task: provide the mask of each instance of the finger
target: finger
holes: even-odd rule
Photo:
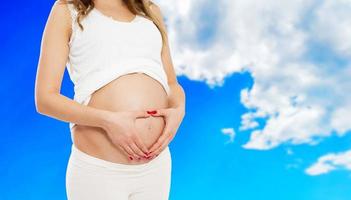
[[[147,155],[143,153],[133,141],[130,145],[130,146],[135,153],[140,157],[144,157]]]
[[[156,111],[155,109],[156,113],[150,115],[155,116],[165,116],[166,114],[166,109],[156,109]]]
[[[154,155],[154,151],[160,147],[168,137],[169,135],[169,133],[167,129],[165,127],[165,130],[155,143],[153,144],[150,150],[151,154],[150,152],[149,156],[153,156]]]
[[[146,118],[152,116],[148,113],[146,112],[148,111],[134,111],[135,116],[134,114],[135,118]]]
[[[117,143],[113,143],[114,145],[115,146],[122,152],[127,155],[129,156],[128,152],[127,152],[121,144]]]
[[[132,158],[132,155],[128,153],[128,152],[124,146],[120,145],[118,145],[118,146],[123,153],[127,156],[130,158],[128,159]]]
[[[166,148],[170,141],[170,139],[166,139],[163,143],[163,144],[159,146],[159,148],[155,150],[153,156],[152,154],[151,159],[155,158],[157,156]]]
[[[160,135],[158,139],[152,146],[149,150],[151,152],[155,150],[161,143],[162,145],[163,140],[168,137],[170,131],[168,130],[169,128],[167,122],[166,124],[161,135]]]
[[[133,158],[137,159],[138,155],[137,156],[128,144],[124,145],[123,147],[130,157],[131,156]]]
[[[134,156],[137,160],[139,157],[143,157],[139,155],[139,152],[142,150],[138,151],[138,148],[135,148],[135,145],[132,139],[130,138],[128,138],[127,143],[128,147],[130,148],[133,153]]]
[[[138,148],[142,150],[145,155],[149,153],[149,151],[145,144],[144,144],[138,135],[135,135],[133,138],[134,141]]]

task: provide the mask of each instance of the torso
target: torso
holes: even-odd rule
[[[142,110],[146,110],[150,108],[166,108],[168,105],[166,93],[158,81],[142,73],[132,73],[121,76],[93,93],[88,106],[113,111],[134,110],[138,109]],[[148,160],[132,161],[128,160],[128,156],[118,148],[112,144],[106,133],[102,128],[77,125],[73,128],[74,140],[74,144],[81,150],[93,156],[116,163],[143,163],[148,162]],[[146,118],[137,118],[135,124],[139,135],[148,148],[155,142],[161,133],[164,127],[164,121],[163,117],[152,117]]]
[[[75,23],[75,33],[70,45],[70,61],[68,66],[68,71],[72,81],[75,83],[75,100],[81,103],[87,98],[86,93],[94,90],[88,103],[87,106],[113,111],[136,110],[149,110],[168,107],[168,95],[161,83],[167,85],[167,78],[162,66],[160,55],[162,44],[162,39],[160,34],[153,22],[140,16],[131,23],[127,23],[119,22],[105,16],[97,10],[88,15],[82,22],[86,30],[80,31]],[[116,163],[135,164],[149,162],[149,160],[129,160],[127,155],[117,147],[113,145],[103,128],[97,127],[85,126],[77,124],[71,130],[73,142],[79,149],[92,156]],[[139,135],[148,148],[156,141],[163,130],[165,123],[163,117],[151,117],[147,118],[137,118],[135,125]],[[118,77],[118,73],[124,73],[132,71],[134,67],[138,67],[139,73],[128,73]],[[98,87],[101,83],[110,78],[110,75],[115,78],[99,89]],[[155,77],[152,77],[141,72],[147,72]]]

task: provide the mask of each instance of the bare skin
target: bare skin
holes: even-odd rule
[[[168,104],[167,99],[167,95],[160,84],[157,81],[146,75],[141,73],[130,74],[124,75],[114,80],[97,91],[93,94],[88,106],[111,111],[140,110],[153,110],[153,108],[167,108]],[[134,159],[130,161],[126,154],[118,148],[116,148],[104,130],[100,128],[78,125],[73,128],[74,138],[74,142],[78,148],[88,153],[88,154],[114,162],[121,163],[142,163],[147,162],[150,160],[138,155],[133,157]],[[147,118],[139,118],[135,120],[135,125],[138,135],[148,149],[160,135],[164,127],[164,121],[163,117],[155,117],[151,116]],[[137,159],[141,157],[141,161]]]
[[[171,89],[171,95],[167,97],[166,93],[159,82],[144,74],[140,73],[128,74],[117,78],[93,93],[90,102],[86,107],[60,94],[62,79],[69,52],[68,42],[71,35],[71,20],[67,5],[61,4],[57,0],[51,11],[43,34],[41,50],[37,74],[35,93],[35,101],[38,112],[60,120],[77,124],[73,129],[75,145],[81,150],[96,157],[113,162],[128,164],[138,164],[148,162],[162,151],[170,140],[165,141],[172,133],[165,134],[165,120],[162,115],[152,116],[145,111],[149,110],[173,108],[172,113],[176,113],[177,117],[173,117],[173,127],[169,125],[170,129],[176,130],[184,113],[184,103],[185,99],[183,90],[177,81],[170,54],[168,45],[162,47],[162,59],[165,71],[168,77],[168,84]],[[130,21],[135,16],[122,4],[122,0],[95,0],[95,6],[99,10],[117,20],[124,21]],[[162,18],[159,8],[157,6],[152,9],[158,17]],[[149,159],[145,158],[152,145],[154,150]],[[135,158],[130,161],[129,157]]]

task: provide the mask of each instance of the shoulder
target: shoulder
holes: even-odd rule
[[[55,13],[63,15],[68,14],[69,14],[69,6],[70,6],[68,1],[66,0],[56,0],[53,5],[51,9],[51,12],[55,12]]]
[[[67,6],[66,0],[56,0],[53,4],[50,11],[46,24],[46,28],[50,34],[53,33],[60,31],[64,31],[65,33],[69,34],[71,30],[71,15],[69,10]]]
[[[59,18],[67,24],[71,24],[71,21],[75,18],[77,17],[78,12],[75,8],[74,1],[70,0],[55,0],[55,1],[51,9],[51,13]]]
[[[70,23],[71,16],[71,12],[69,8],[69,7],[73,5],[69,5],[67,1],[67,0],[56,0],[52,6],[51,9],[50,14],[50,18],[54,18],[52,19],[56,21],[61,21],[61,23],[68,24]]]

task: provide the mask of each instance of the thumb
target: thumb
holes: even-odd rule
[[[165,116],[166,114],[166,109],[155,109],[156,113],[153,113],[150,115],[155,116]]]
[[[150,113],[149,115],[146,111],[134,111],[135,117],[138,118],[145,118],[150,117]]]

